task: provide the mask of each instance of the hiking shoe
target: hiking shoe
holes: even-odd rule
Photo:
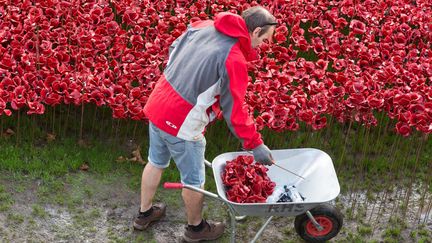
[[[134,229],[139,230],[145,230],[151,223],[159,220],[165,216],[166,210],[166,205],[163,203],[157,203],[152,206],[153,210],[151,214],[149,216],[145,216],[140,213],[138,215],[134,221],[133,225]]]
[[[193,231],[191,227],[187,226],[186,225],[186,230],[183,236],[184,241],[189,242],[198,242],[204,240],[214,240],[222,236],[224,232],[225,224],[220,222],[210,222],[204,221],[204,228],[200,231],[197,232]]]

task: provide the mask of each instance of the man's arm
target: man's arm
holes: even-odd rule
[[[248,113],[244,102],[248,81],[246,62],[237,43],[232,48],[225,62],[225,71],[222,78],[220,102],[223,113],[222,113],[231,131],[236,137],[240,139],[245,149],[253,149],[264,143],[260,134],[257,130],[253,118]]]

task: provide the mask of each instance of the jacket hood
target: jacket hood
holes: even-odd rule
[[[252,61],[257,59],[257,55],[256,51],[252,48],[251,41],[247,27],[245,22],[243,18],[239,15],[228,12],[223,12],[216,15],[214,19],[214,25],[216,30],[228,36],[239,39],[240,48],[247,61]]]

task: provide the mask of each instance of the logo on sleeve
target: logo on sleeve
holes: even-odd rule
[[[166,124],[172,128],[174,129],[178,129],[176,128],[178,127],[169,121],[166,121]]]

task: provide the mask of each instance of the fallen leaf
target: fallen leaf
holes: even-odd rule
[[[15,132],[10,128],[8,128],[4,133],[3,131],[3,136],[8,137],[15,135]]]
[[[121,162],[119,163],[126,162],[128,159],[122,156],[119,156],[116,160],[116,162]]]
[[[88,171],[89,167],[90,166],[86,163],[84,163],[78,168],[83,171]]]
[[[56,135],[55,134],[47,133],[47,137],[46,138],[47,142],[51,142],[56,140]]]
[[[79,139],[77,143],[79,146],[84,147],[88,147],[89,145],[90,144],[83,139]]]
[[[132,151],[132,155],[135,156],[131,159],[129,160],[139,162],[141,164],[145,164],[145,162],[142,158],[140,151],[140,148],[135,149],[137,150]]]

